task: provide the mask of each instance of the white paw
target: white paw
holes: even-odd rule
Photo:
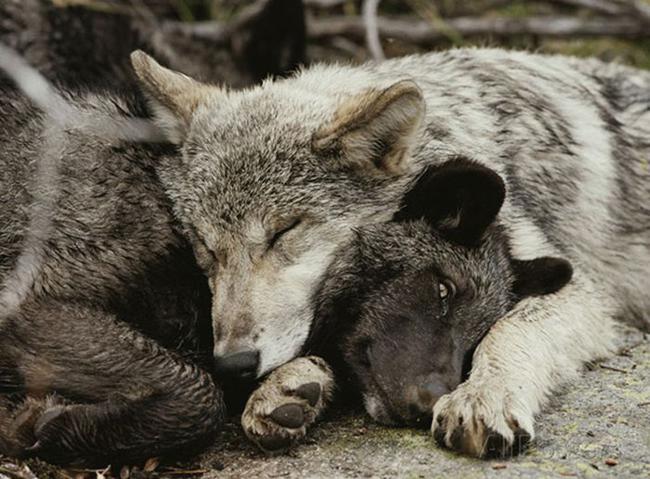
[[[523,452],[534,437],[533,418],[511,392],[507,391],[503,384],[496,381],[472,383],[471,379],[458,387],[455,391],[440,398],[434,406],[432,432],[437,443],[441,446],[475,457],[509,457]]]
[[[332,371],[322,359],[313,356],[296,359],[274,371],[248,399],[241,421],[245,434],[262,449],[268,452],[284,450],[306,435],[308,427],[312,425],[327,405],[332,395],[334,384]]]

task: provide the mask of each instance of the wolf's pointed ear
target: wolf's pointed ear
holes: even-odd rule
[[[571,264],[565,259],[553,257],[542,257],[531,260],[513,260],[513,270],[515,277],[515,282],[512,289],[518,300],[529,296],[538,296],[557,292],[571,280],[573,272]]]
[[[493,222],[503,203],[505,196],[505,185],[500,176],[492,170],[473,161],[458,157],[439,166],[433,166],[424,170],[404,197],[400,208],[393,219],[397,221],[406,221],[416,219],[425,219],[447,239],[466,246],[471,246],[480,240],[486,228]]]
[[[163,67],[147,54],[139,49],[131,53],[131,63],[142,87],[149,98],[154,109],[155,120],[168,137],[169,141],[173,143],[181,143],[185,137],[193,114],[197,107],[211,95],[220,92],[220,88],[199,82],[181,73]]]
[[[405,79],[383,90],[371,90],[346,101],[338,110],[333,121],[323,127],[314,134],[312,141],[314,152],[335,152],[351,165],[360,168],[377,170],[387,173],[396,173],[402,170],[415,136],[424,114],[425,106],[421,91],[415,83]]]

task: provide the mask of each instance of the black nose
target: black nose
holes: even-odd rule
[[[215,372],[219,375],[225,376],[232,379],[237,379],[250,380],[256,377],[259,364],[259,351],[243,351],[216,358],[214,364]]]
[[[418,426],[429,427],[433,411],[433,407],[440,397],[452,391],[446,384],[443,379],[437,375],[432,375],[414,389],[410,395],[408,409],[411,417],[410,422],[414,425]]]

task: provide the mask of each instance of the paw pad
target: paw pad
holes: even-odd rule
[[[315,407],[319,400],[321,395],[321,387],[319,383],[315,382],[304,384],[299,387],[295,390],[295,394],[300,397],[304,399],[308,402],[311,407]]]
[[[330,399],[333,387],[332,373],[322,359],[314,357],[306,357],[297,359],[273,371],[266,380],[250,397],[242,415],[242,426],[247,436],[265,451],[274,453],[286,449],[306,435],[308,429],[315,421]]]
[[[303,426],[305,419],[302,406],[298,404],[285,404],[275,409],[269,416],[274,422],[283,427],[292,429],[296,429]]]
[[[271,452],[280,451],[288,448],[292,442],[292,438],[285,436],[263,436],[257,439],[258,444],[263,450]]]

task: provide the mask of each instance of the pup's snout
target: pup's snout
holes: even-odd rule
[[[435,374],[429,376],[418,385],[411,388],[408,393],[408,406],[411,423],[417,426],[430,427],[430,423],[433,413],[433,406],[442,396],[451,392],[451,388],[447,384],[444,378],[440,375]]]
[[[214,365],[215,373],[219,376],[231,379],[240,380],[253,380],[257,375],[260,359],[260,353],[256,350],[242,351],[215,358]]]

